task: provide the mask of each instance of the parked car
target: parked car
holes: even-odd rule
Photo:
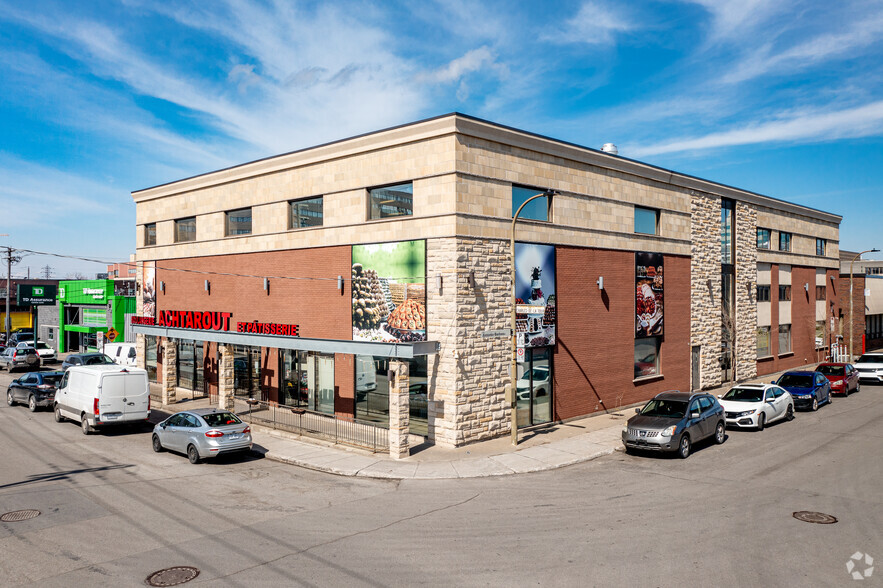
[[[36,344],[31,340],[19,342],[16,347],[34,347],[37,351],[42,363],[57,362],[57,355],[55,350],[42,341],[37,341]]]
[[[204,459],[227,453],[251,451],[252,445],[251,428],[232,412],[213,408],[206,408],[180,412],[171,416],[154,427],[152,438],[153,451],[159,452],[165,449],[186,454],[190,462],[195,464]]]
[[[53,407],[56,389],[65,373],[60,371],[50,372],[33,372],[11,382],[7,391],[7,403],[10,407],[19,402],[26,403],[32,412],[36,411],[38,407]]]
[[[136,365],[137,354],[135,344],[126,342],[119,343],[106,343],[104,346],[104,353],[112,359],[117,365]]]
[[[622,430],[622,440],[627,452],[636,449],[660,451],[676,451],[680,458],[687,458],[690,454],[692,445],[705,438],[712,437],[717,444],[722,444],[726,438],[724,409],[713,396],[702,393],[682,392],[674,390],[658,394],[641,409],[636,409],[636,416],[631,417]]]
[[[6,343],[7,347],[15,347],[19,342],[27,340],[32,340],[35,338],[33,328],[17,328],[10,332],[9,340]]]
[[[816,371],[826,376],[830,383],[832,393],[837,393],[847,396],[851,391],[860,392],[860,382],[859,373],[855,367],[847,363],[831,363],[822,363],[816,367]]]
[[[0,367],[4,367],[11,372],[15,369],[39,369],[41,362],[37,350],[32,347],[24,347],[20,348],[14,347],[7,347],[0,357]]]
[[[763,430],[765,425],[782,419],[790,421],[794,419],[794,402],[790,394],[781,387],[771,384],[742,384],[732,388],[720,397],[720,403],[724,409],[726,424],[729,426],[755,428],[759,431]]]
[[[148,421],[150,411],[149,390],[146,370],[112,365],[94,365],[72,366],[66,371],[55,395],[54,409],[56,422],[61,422],[67,419],[80,422],[84,434],[90,434],[98,428],[110,425],[129,424]]]
[[[97,352],[92,352],[90,353],[70,354],[62,363],[62,369],[65,371],[73,366],[92,365],[116,365],[112,358],[103,353]]]
[[[859,374],[860,380],[876,383],[883,383],[883,353],[864,353],[854,365]]]
[[[821,404],[831,404],[831,387],[827,377],[816,371],[788,371],[781,375],[778,380],[772,383],[776,384],[789,392],[794,400],[795,407],[799,409],[806,409],[817,410]]]

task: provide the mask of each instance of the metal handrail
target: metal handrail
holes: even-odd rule
[[[346,420],[330,415],[303,408],[254,399],[234,397],[234,412],[248,423],[284,430],[305,436],[324,439],[340,444],[366,449],[376,452],[388,450],[389,444],[388,430],[373,423],[356,420]]]

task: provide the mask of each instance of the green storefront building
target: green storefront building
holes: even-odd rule
[[[116,332],[115,342],[126,341],[126,317],[135,313],[136,302],[133,290],[134,283],[100,279],[92,280],[60,281],[58,285],[59,318],[60,334],[58,341],[58,352],[90,351],[97,350],[100,337],[107,341],[106,335],[111,329]]]

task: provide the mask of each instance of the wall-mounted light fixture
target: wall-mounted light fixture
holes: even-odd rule
[[[340,293],[342,294],[344,289],[344,284],[343,277],[339,275],[337,279],[337,287]]]
[[[269,279],[265,277],[263,280],[263,288],[266,292],[268,296],[270,287]]]
[[[807,283],[805,283],[804,286],[805,291],[808,293],[809,291],[809,284]]]
[[[597,285],[599,290],[603,290],[604,288],[604,280],[603,276],[600,276],[596,282]]]
[[[470,288],[474,288],[475,286],[475,275],[474,270],[470,270],[467,275],[467,284]]]
[[[205,280],[204,285],[204,290],[210,294],[210,284],[209,280]]]
[[[164,281],[160,281],[160,292],[161,290],[164,294],[165,292],[165,285]]]
[[[436,276],[435,283],[435,288],[437,296],[442,294],[443,281],[442,274],[441,276],[440,274]]]

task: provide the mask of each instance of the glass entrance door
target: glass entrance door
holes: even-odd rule
[[[553,377],[551,357],[551,348],[526,348],[524,362],[517,364],[516,397],[517,427],[523,427],[550,422],[552,418],[552,405]]]
[[[301,407],[328,414],[334,414],[334,355],[290,350],[280,350],[281,391],[280,395],[281,401],[284,405]]]

